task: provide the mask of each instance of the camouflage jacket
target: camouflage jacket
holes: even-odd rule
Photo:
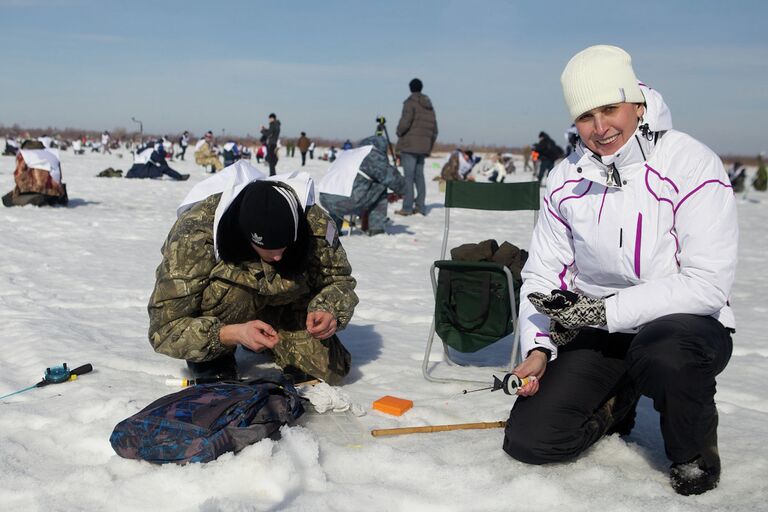
[[[333,221],[318,205],[311,206],[307,214],[310,231],[310,254],[305,272],[288,278],[281,276],[272,265],[257,260],[236,265],[216,260],[213,241],[213,220],[221,194],[214,194],[180,215],[162,247],[163,260],[156,270],[156,282],[148,307],[150,320],[149,340],[156,351],[173,357],[199,362],[213,359],[232,349],[220,345],[219,332],[223,325],[245,322],[256,319],[267,321],[260,313],[272,309],[291,309],[303,319],[308,311],[328,311],[337,319],[339,329],[343,329],[351,319],[358,298],[354,291],[356,281],[351,275],[351,267],[335,233],[329,245],[326,237],[330,229],[335,232]],[[282,326],[272,324],[280,335]]]

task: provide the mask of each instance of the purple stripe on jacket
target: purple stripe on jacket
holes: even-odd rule
[[[634,270],[637,278],[640,279],[640,264],[641,252],[642,230],[642,213],[638,213],[636,231],[634,254]]]
[[[710,183],[716,183],[726,188],[732,188],[732,186],[721,181],[716,179],[714,179],[705,181],[699,185],[686,195],[677,205],[673,210],[675,215],[679,209],[685,201],[695,193],[697,192],[706,185]]]
[[[606,195],[608,191],[608,187],[606,185],[604,191],[602,198],[598,217],[598,225],[600,222],[602,213]]]
[[[645,176],[645,182],[648,192],[658,201],[668,203],[672,210],[674,218],[675,207],[673,201],[667,198],[660,198],[653,190],[650,185],[649,178],[650,173],[654,173],[661,181],[665,181],[669,183],[675,191],[677,193],[679,193],[679,189],[671,179],[661,176],[661,174],[647,164],[645,164],[646,171]],[[675,242],[675,253],[674,255],[677,266],[680,267],[680,262],[677,254],[679,251],[679,241],[675,232],[675,228],[674,219],[673,220],[673,224],[669,231],[669,233],[673,238]],[[636,275],[640,272],[636,271]]]
[[[563,224],[565,228],[571,231],[571,228],[567,222],[554,213],[550,207],[550,205],[546,198],[543,198],[544,201],[547,207],[547,211],[556,219],[561,223]]]

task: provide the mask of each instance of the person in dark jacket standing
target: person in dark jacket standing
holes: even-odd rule
[[[268,127],[261,126],[261,133],[267,148],[267,153],[265,160],[269,166],[270,176],[276,175],[276,165],[278,160],[277,153],[277,145],[280,133],[281,124],[273,112],[269,116],[269,122]]]
[[[305,166],[306,160],[307,151],[309,150],[311,143],[310,139],[307,137],[305,132],[301,132],[301,135],[297,142],[298,147],[301,155],[302,166]]]
[[[404,172],[405,182],[405,193],[402,208],[394,213],[401,215],[411,215],[416,212],[426,215],[425,206],[426,189],[424,175],[424,160],[431,152],[438,134],[438,130],[434,108],[429,97],[421,93],[423,86],[422,81],[415,77],[409,84],[411,95],[404,101],[402,113],[396,132],[398,137],[396,148],[399,153]],[[415,206],[414,203],[414,184],[416,188]]]
[[[538,180],[540,184],[544,181],[542,180],[549,175],[549,171],[553,169],[556,160],[562,157],[564,154],[562,150],[547,133],[543,131],[539,133],[539,142],[533,145],[533,150],[539,152],[539,165]]]

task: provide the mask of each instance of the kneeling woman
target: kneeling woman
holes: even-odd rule
[[[276,363],[284,369],[289,367],[337,385],[350,370],[350,355],[334,333],[349,323],[358,300],[354,290],[356,284],[344,250],[338,240],[334,223],[320,207],[315,205],[312,180],[304,173],[264,181],[260,172],[246,162],[241,161],[194,187],[179,209],[180,214],[162,249],[163,259],[156,272],[156,284],[149,303],[149,340],[157,352],[186,360],[194,374],[233,378],[236,374],[234,353],[238,344],[256,352],[269,348],[274,354]]]
[[[633,424],[635,403],[640,395],[649,396],[660,415],[666,454],[672,460],[671,486],[680,494],[699,494],[717,486],[720,472],[717,438],[718,417],[714,402],[715,380],[731,356],[734,318],[728,301],[736,267],[738,232],[734,196],[720,158],[702,143],[672,128],[671,116],[659,93],[637,82],[628,53],[613,46],[594,46],[572,57],[561,77],[565,99],[580,136],[576,151],[554,168],[548,181],[544,204],[532,240],[521,293],[521,342],[526,359],[514,371],[520,377],[536,376],[539,380],[524,386],[507,422],[504,450],[520,461],[537,464],[573,459],[608,432],[628,433]]]

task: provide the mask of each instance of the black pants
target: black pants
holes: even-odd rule
[[[166,175],[175,180],[182,180],[182,175],[178,172],[166,165],[162,166],[159,167],[162,173]]]
[[[307,152],[301,152],[301,157],[302,161],[301,165],[304,166],[305,166],[306,160]]]
[[[276,165],[278,160],[277,153],[276,145],[267,145],[267,155],[265,159],[269,166],[270,176],[276,175]]]
[[[234,380],[238,378],[237,366],[234,351],[211,361],[197,362],[187,361],[188,367],[195,378],[227,380]]]
[[[713,318],[684,314],[676,314],[660,318],[648,324],[637,334],[611,334],[597,329],[584,329],[574,341],[561,349],[556,360],[548,364],[537,395],[517,398],[507,423],[503,448],[515,459],[532,464],[567,461],[576,457],[604,435],[611,426],[600,408],[618,394],[646,395],[653,400],[654,407],[660,414],[660,423],[667,457],[674,462],[688,462],[717,441],[716,434],[718,417],[714,401],[716,386],[715,378],[725,367],[731,355],[732,343],[729,331]],[[624,403],[634,403],[625,397]]]

